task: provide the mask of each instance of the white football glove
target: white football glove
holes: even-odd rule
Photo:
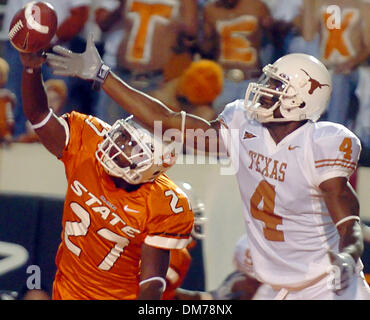
[[[351,279],[355,273],[356,267],[356,263],[352,256],[345,252],[337,253],[331,252],[333,251],[328,251],[329,256],[332,267],[331,271],[332,275],[331,281],[330,285],[333,291],[338,295],[342,295],[348,287],[350,283]]]
[[[53,75],[78,77],[82,79],[95,81],[99,83],[103,83],[109,72],[110,68],[104,64],[95,46],[92,33],[90,33],[87,40],[85,52],[81,53],[75,53],[70,50],[58,45],[53,47],[53,51],[57,54],[47,53],[47,63],[53,70]]]

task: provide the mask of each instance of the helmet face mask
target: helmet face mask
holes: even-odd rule
[[[257,83],[250,83],[247,89],[245,99],[245,107],[250,117],[262,123],[273,122],[280,122],[309,120],[316,121],[325,110],[331,93],[331,79],[329,73],[324,65],[312,56],[301,54],[290,54],[279,59],[272,65],[268,65],[263,68],[263,75]]]
[[[148,131],[141,127],[130,118],[123,120],[117,120],[107,133],[105,138],[98,146],[96,153],[96,157],[107,173],[112,176],[121,178],[130,184],[139,184],[152,181],[162,173],[169,169],[173,162],[169,165],[162,160],[168,152],[168,148],[162,148],[161,152],[154,153],[155,141],[153,135]],[[163,142],[156,145],[162,147]]]

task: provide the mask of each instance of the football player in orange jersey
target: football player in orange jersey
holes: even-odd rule
[[[43,58],[33,54],[21,54],[21,59],[24,66],[22,88],[23,107],[25,114],[44,145],[49,151],[64,163],[68,187],[66,194],[62,223],[63,229],[56,259],[57,270],[53,286],[53,299],[81,300],[86,299],[160,299],[166,285],[165,278],[169,261],[169,253],[171,249],[181,249],[187,246],[193,226],[193,213],[186,196],[164,173],[175,161],[176,142],[163,143],[130,119],[118,120],[112,127],[95,117],[75,112],[58,117],[48,105],[41,73]]]
[[[207,218],[205,217],[204,206],[203,202],[195,195],[193,187],[189,183],[181,181],[174,181],[186,194],[191,204],[194,215],[194,226],[191,234],[192,240],[187,247],[179,250],[171,250],[170,255],[170,262],[166,277],[167,286],[166,287],[166,291],[163,293],[162,300],[170,300],[175,299],[176,291],[183,283],[189,271],[192,261],[191,250],[197,245],[197,241],[204,239],[205,235],[205,225]],[[202,270],[196,270],[200,272]]]

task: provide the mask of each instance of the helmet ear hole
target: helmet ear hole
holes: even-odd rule
[[[300,106],[298,107],[302,109],[303,108],[307,105],[306,104],[305,102],[302,102]]]

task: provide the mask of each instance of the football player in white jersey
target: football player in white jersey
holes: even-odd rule
[[[194,130],[197,130],[197,139],[203,129],[207,148],[213,147],[214,140],[223,141],[235,168],[244,208],[244,217],[257,279],[265,285],[266,290],[259,291],[255,299],[370,299],[369,288],[364,279],[360,257],[363,251],[363,241],[360,223],[358,198],[347,180],[356,168],[361,148],[359,139],[350,131],[343,126],[327,122],[316,122],[327,107],[331,92],[331,78],[325,66],[314,57],[302,54],[293,54],[285,56],[263,69],[264,78],[249,85],[244,100],[237,100],[227,105],[217,120],[209,122],[193,115],[172,111],[161,102],[130,87],[109,70],[98,54],[91,36],[84,53],[77,54],[61,47],[54,47],[55,54],[48,54],[48,61],[57,75],[75,76],[101,83],[103,89],[127,111],[135,116],[147,127],[154,129],[156,121],[162,121],[162,133],[169,129],[186,129],[185,142],[197,146],[197,141],[194,137]],[[220,134],[212,135],[209,130]]]

